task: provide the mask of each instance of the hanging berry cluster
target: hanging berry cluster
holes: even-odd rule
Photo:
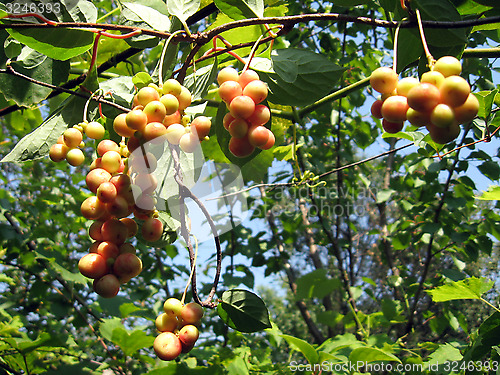
[[[229,143],[229,149],[232,154],[237,157],[246,157],[253,153],[256,147],[265,150],[269,149],[275,144],[275,137],[271,130],[264,126],[270,119],[270,110],[265,104],[259,104],[266,99],[268,94],[268,89],[266,84],[260,80],[257,72],[248,69],[239,74],[237,70],[231,67],[225,67],[219,73],[217,79],[219,86],[218,93],[229,109],[229,113],[225,115],[222,123],[231,136]]]
[[[393,69],[386,67],[380,67],[371,74],[370,80],[371,88],[383,95],[372,104],[371,112],[374,117],[381,119],[384,130],[390,133],[396,133],[402,130],[404,122],[408,120],[411,124],[417,127],[425,126],[434,142],[442,144],[448,143],[456,139],[460,132],[460,125],[471,121],[478,113],[479,103],[466,80],[460,76],[462,69],[460,61],[453,56],[444,56],[439,59],[431,66],[431,70],[423,74],[420,79],[413,77],[405,77],[398,81],[398,75]]]

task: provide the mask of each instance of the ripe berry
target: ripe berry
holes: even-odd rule
[[[479,108],[479,102],[477,98],[474,94],[470,94],[465,102],[465,103],[460,106],[454,108],[455,117],[458,123],[467,123],[473,120],[476,116],[478,112]]]
[[[121,164],[121,156],[119,152],[115,151],[108,151],[102,155],[101,160],[101,164],[102,168],[109,172],[111,174],[117,173],[120,168]]]
[[[191,126],[191,130],[196,133],[199,139],[201,140],[205,138],[209,134],[211,126],[211,119],[205,116],[198,116],[192,121]]]
[[[429,83],[439,88],[445,78],[440,72],[436,71],[429,71],[424,73],[423,73],[420,80],[421,83]]]
[[[235,81],[224,81],[220,86],[218,90],[219,95],[223,101],[227,104],[228,104],[236,97],[242,95],[243,91],[239,83]]]
[[[409,108],[407,112],[407,120],[414,126],[421,127],[419,126],[424,126],[430,123],[430,113],[428,112],[423,112],[417,111],[412,108]]]
[[[449,105],[453,107],[459,106],[465,103],[470,93],[470,87],[467,81],[463,78],[459,76],[448,76],[442,83],[439,90],[441,91],[442,102]]]
[[[175,96],[179,96],[181,94],[182,90],[182,86],[177,80],[173,79],[169,79],[163,83],[162,89],[162,93],[165,94],[171,94]]]
[[[269,138],[266,144],[262,146],[258,147],[263,150],[267,150],[273,147],[275,143],[275,138],[274,133],[270,130],[268,129]]]
[[[370,77],[370,84],[373,89],[378,92],[383,94],[386,93],[390,93],[396,89],[397,84],[398,80],[398,76],[396,72],[392,69],[388,67],[380,67],[373,71]]]
[[[100,218],[105,212],[105,204],[99,200],[96,196],[91,196],[84,200],[84,201],[81,205],[81,210],[82,216],[89,220],[96,220]]]
[[[396,90],[397,95],[405,96],[407,95],[409,90],[419,84],[419,80],[417,78],[413,77],[404,77],[397,83]]]
[[[249,83],[252,81],[259,80],[260,78],[257,72],[253,71],[255,70],[248,69],[240,74],[238,81],[243,90],[247,85]]]
[[[437,60],[433,67],[433,70],[439,72],[443,74],[443,76],[448,77],[454,75],[459,75],[462,70],[462,66],[459,60],[452,56],[443,56]]]
[[[180,316],[182,320],[185,324],[198,324],[204,314],[204,311],[202,306],[194,302],[192,302],[183,306],[182,310],[181,308]]]
[[[232,137],[229,142],[228,148],[233,155],[237,157],[244,157],[248,156],[254,152],[255,148],[255,147],[250,144],[247,137],[241,138],[236,138]]]
[[[454,121],[455,123],[455,117],[453,109],[449,106],[445,104],[440,103],[433,109],[430,115],[430,119],[433,124],[438,127],[447,127],[451,126]]]
[[[441,93],[439,89],[435,86],[429,83],[422,83],[409,90],[407,97],[408,105],[415,110],[423,112],[432,110],[441,100]]]
[[[174,145],[178,145],[181,137],[186,133],[186,129],[180,124],[171,124],[167,129],[167,131],[165,135],[169,143]]]
[[[118,115],[114,118],[113,124],[113,128],[115,132],[119,135],[123,137],[128,137],[126,138],[133,136],[136,131],[137,130],[128,127],[126,121],[126,113],[122,113]]]
[[[102,157],[106,152],[111,151],[115,151],[118,153],[120,152],[120,148],[118,144],[115,142],[111,140],[107,139],[100,141],[97,147],[97,151],[98,155]]]
[[[162,137],[166,134],[167,130],[167,128],[160,122],[149,122],[145,127],[142,133],[143,139],[146,141],[151,141],[157,139],[158,142],[162,142],[166,139],[160,137]]]
[[[243,90],[243,95],[249,96],[253,101],[257,104],[265,100],[268,94],[268,90],[267,85],[263,82],[259,80],[253,80],[246,85]]]
[[[120,287],[120,283],[116,276],[112,274],[108,274],[98,279],[94,280],[93,284],[93,288],[95,292],[104,298],[111,298],[117,295],[119,291]]]
[[[120,221],[125,224],[125,225],[127,229],[128,238],[134,237],[137,233],[138,229],[138,225],[137,225],[136,221],[130,218],[121,218]],[[122,254],[122,250],[120,246],[120,251]],[[135,247],[134,249],[134,254],[135,252]]]
[[[108,181],[109,182],[104,182],[100,184],[97,190],[96,194],[99,200],[103,202],[103,203],[107,203],[111,202],[115,200],[117,196],[117,190],[114,184]]]
[[[157,100],[149,102],[144,108],[142,112],[146,115],[148,123],[153,122],[162,122],[167,112],[166,111],[165,105],[160,101],[158,100]]]
[[[130,280],[140,274],[142,270],[142,262],[135,254],[129,253],[121,253],[116,259],[113,265],[113,272],[118,278],[122,282],[126,282]]]
[[[380,119],[384,118],[381,112],[381,109],[383,102],[382,100],[376,100],[376,101],[372,103],[371,109],[371,113],[373,117]]]
[[[259,126],[252,126],[248,131],[248,139],[251,145],[258,147],[264,146],[268,142],[270,135],[270,131],[265,127],[261,125],[257,125]]]
[[[49,156],[51,160],[55,162],[59,162],[63,160],[65,160],[67,154],[69,150],[68,146],[64,144],[57,143],[53,145],[52,145],[49,151]]]
[[[187,347],[191,347],[195,344],[199,337],[199,332],[198,328],[194,325],[190,324],[187,324],[182,327],[179,332],[179,338],[182,344]]]
[[[242,119],[236,118],[236,119],[232,121],[229,125],[228,130],[231,136],[235,138],[241,138],[245,137],[248,131],[249,126],[247,122],[246,121]]]
[[[162,313],[157,317],[155,321],[155,325],[158,331],[163,332],[174,332],[177,328],[179,324],[178,320],[175,316],[171,316],[165,313]]]
[[[126,114],[125,120],[128,127],[137,131],[141,131],[146,125],[148,121],[147,115],[141,110],[139,109],[135,109]]]
[[[181,92],[177,98],[179,102],[179,111],[183,111],[184,110],[191,104],[192,98],[190,91],[185,87],[183,86],[182,85]]]
[[[66,159],[69,164],[76,167],[80,165],[84,162],[85,158],[84,154],[82,150],[78,148],[73,148],[68,151],[66,155]]]
[[[226,67],[222,69],[221,69],[217,77],[218,84],[220,85],[224,82],[229,81],[238,81],[239,76],[238,72],[235,68],[231,67]]]
[[[119,245],[125,242],[125,241],[128,236],[128,230],[126,224],[120,220],[114,218],[105,221],[102,225],[101,230],[101,234],[103,241],[109,241],[115,244]]]
[[[143,224],[141,232],[144,239],[149,242],[153,242],[158,241],[161,237],[163,233],[163,223],[159,219],[155,218],[148,218]]]
[[[176,358],[181,354],[182,350],[182,346],[180,341],[178,337],[174,333],[170,332],[163,332],[158,335],[154,341],[153,346],[154,350],[156,354],[161,360],[168,361],[172,360]]]
[[[102,139],[104,136],[106,131],[103,125],[95,121],[90,121],[86,126],[85,130],[85,134],[90,138],[97,140]]]
[[[382,124],[383,129],[388,133],[394,134],[402,130],[403,128],[403,122],[392,122],[388,121],[385,119],[383,119]]]
[[[270,119],[271,115],[269,108],[265,105],[260,104],[255,106],[255,109],[251,116],[246,121],[253,125],[263,125],[267,123]]]
[[[155,88],[147,86],[140,89],[137,93],[137,101],[140,105],[145,106],[152,101],[159,100],[159,94],[157,90]]]
[[[164,105],[166,111],[166,115],[171,115],[178,111],[179,107],[179,101],[175,95],[171,94],[165,94],[160,98],[160,102]]]
[[[249,96],[241,95],[234,98],[229,105],[229,110],[232,116],[236,118],[245,119],[249,118],[253,113],[255,109],[255,103]]]
[[[404,122],[406,119],[406,113],[409,108],[407,98],[404,96],[397,95],[387,98],[383,103],[381,109],[381,113],[384,119],[391,122]]]
[[[86,182],[87,186],[91,192],[96,193],[99,186],[104,182],[106,182],[110,180],[112,176],[109,172],[101,168],[96,168],[89,172],[86,177]]]
[[[78,130],[74,128],[70,128],[66,130],[65,130],[63,134],[63,139],[65,144],[70,148],[74,148],[79,147],[80,143],[82,142],[83,138],[81,131]]]
[[[108,267],[105,259],[102,255],[95,253],[88,253],[79,260],[78,267],[81,274],[86,277],[94,279],[99,278],[105,275],[108,271]]]

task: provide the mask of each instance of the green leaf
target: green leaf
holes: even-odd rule
[[[385,189],[377,192],[377,198],[376,203],[382,203],[388,201],[395,192],[396,194],[396,191],[392,189]]]
[[[338,66],[322,55],[311,51],[291,48],[281,49],[272,51],[271,60],[262,58],[253,58],[251,67],[259,72],[261,79],[267,83],[269,87],[269,91],[268,100],[273,103],[284,105],[302,106],[310,104],[330,93],[335,84],[340,78],[345,68]],[[289,72],[293,72],[292,76]]]
[[[289,335],[283,334],[279,336],[284,338],[291,347],[296,350],[303,354],[304,356],[310,364],[314,364],[318,362],[319,358],[319,354],[313,346],[307,342],[299,338]]]
[[[207,94],[209,88],[216,78],[217,74],[217,64],[215,61],[214,63],[198,69],[194,73],[187,76],[186,77],[183,84],[191,93],[193,101],[199,100],[204,98]]]
[[[449,1],[423,0],[413,0],[414,4],[412,7],[421,9],[422,19],[442,21],[461,21],[462,18],[453,4]],[[439,47],[447,47],[465,44],[467,41],[467,31],[464,29],[434,29],[426,28],[425,33],[426,39],[432,51],[432,46]]]
[[[153,82],[153,80],[149,73],[145,72],[139,72],[133,76],[132,81],[137,88],[137,90],[139,90],[144,87],[148,86],[149,84]]]
[[[482,278],[471,277],[469,278],[443,285],[427,291],[431,296],[434,302],[441,302],[453,300],[468,299],[480,299],[482,295],[490,290],[494,286],[494,281],[489,280]]]
[[[46,29],[40,32],[40,29],[8,29],[9,34],[18,41],[39,52],[51,58],[64,61],[83,54],[91,48],[94,40],[94,34],[88,31],[64,28],[59,29]]]
[[[475,198],[483,200],[500,200],[500,186],[496,185],[492,185],[490,186],[489,186],[487,191],[483,192],[484,193],[480,196],[476,196]]]
[[[67,80],[69,73],[70,65],[68,61],[64,62],[53,60],[28,47],[24,47],[18,58],[23,60],[11,62],[12,70],[41,82],[53,85],[58,85]],[[7,100],[14,100],[19,106],[29,107],[46,99],[53,89],[25,80],[23,80],[16,76],[8,74],[0,74],[0,90]]]
[[[201,0],[167,0],[167,5],[169,13],[175,16],[184,23],[188,18],[196,13],[200,6]]]
[[[497,162],[490,161],[486,161],[477,167],[481,173],[487,177],[491,180],[498,180],[500,177],[500,167]]]
[[[397,362],[401,363],[401,360],[392,354],[377,348],[371,347],[360,347],[353,349],[349,356],[349,361],[352,363],[359,363],[357,362],[369,363],[379,361],[388,361]]]
[[[318,269],[298,278],[296,281],[297,285],[297,292],[296,297],[299,299],[322,298],[334,291],[336,289],[340,287],[339,279],[332,279],[327,277],[327,273],[326,269]]]
[[[133,2],[122,2],[122,5],[128,9],[136,15],[143,21],[149,25],[153,29],[164,32],[169,30],[171,25],[169,17],[168,10],[163,1],[159,0],[150,0],[146,1],[142,0],[141,3]]]
[[[148,335],[142,330],[135,330],[130,333],[126,330],[122,328],[115,328],[112,333],[111,341],[120,347],[123,351],[126,356],[130,356],[136,352],[140,349],[152,346],[154,341],[154,337]]]
[[[239,20],[251,18],[259,18],[263,17],[264,13],[264,0],[214,0],[215,4],[219,10],[234,20]]]
[[[480,105],[479,107],[478,116],[486,120],[488,120],[491,114],[492,109],[495,97],[500,90],[496,89],[491,91],[481,91],[473,94],[477,97]]]
[[[500,312],[495,312],[486,319],[479,327],[476,333],[470,337],[474,338],[464,352],[463,361],[474,361],[482,359],[490,353],[492,348],[500,344]]]
[[[221,300],[217,306],[217,311],[222,320],[230,327],[241,332],[257,332],[268,328],[272,328],[269,318],[269,313],[263,301],[255,294],[249,291],[241,289],[232,289],[224,292],[221,297]]]

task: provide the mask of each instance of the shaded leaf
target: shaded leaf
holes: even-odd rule
[[[272,328],[269,318],[269,313],[263,301],[255,294],[249,291],[241,289],[232,289],[224,292],[221,297],[221,300],[217,306],[217,311],[222,320],[230,327],[241,332],[257,332],[268,328]]]
[[[228,16],[234,20],[240,20],[250,18],[259,18],[263,17],[264,13],[264,0],[215,0],[214,2],[218,9]]]

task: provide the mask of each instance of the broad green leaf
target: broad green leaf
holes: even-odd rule
[[[250,18],[259,18],[263,17],[264,13],[264,0],[215,0],[214,2],[218,9],[229,17],[234,20],[240,20]]]
[[[13,70],[41,82],[54,85],[58,85],[67,80],[69,73],[70,65],[68,61],[63,62],[51,59],[28,47],[24,47],[19,58],[24,59],[21,61],[15,61],[11,63]],[[0,90],[6,99],[15,101],[18,105],[28,107],[40,102],[48,97],[52,90],[51,88],[45,87],[9,74],[0,74]]]
[[[338,279],[332,279],[327,277],[327,273],[326,269],[318,269],[298,278],[296,281],[297,285],[297,298],[299,299],[322,298],[341,286]]]
[[[380,203],[382,203],[388,201],[395,192],[396,194],[396,191],[392,189],[385,189],[377,192],[377,204]]]
[[[461,2],[457,7],[458,12],[462,15],[475,14],[486,12],[487,10],[491,9],[491,6],[482,5],[479,3],[475,1],[471,0],[468,0]]]
[[[462,18],[456,9],[450,1],[420,0],[413,0],[412,7],[420,9],[423,19],[445,21],[460,21]],[[447,47],[464,44],[467,42],[467,33],[465,29],[432,29],[428,28],[424,30],[427,41],[430,46],[441,47]]]
[[[443,367],[448,362],[455,361],[459,361],[462,359],[462,355],[459,349],[453,346],[449,342],[443,345],[439,345],[438,349],[429,355],[429,361],[423,365],[428,365],[424,367],[424,368],[430,365],[436,365],[439,367]]]
[[[195,72],[187,76],[186,77],[183,84],[191,93],[193,101],[199,100],[205,97],[210,86],[216,78],[217,74],[217,64],[215,61],[214,64],[208,65],[199,69]]]
[[[122,5],[138,16],[141,20],[148,24],[152,28],[159,31],[168,31],[170,28],[170,20],[168,16],[168,11],[166,6],[164,2],[160,0],[149,0],[147,1],[141,1],[141,3],[133,2],[122,2]]]
[[[393,354],[374,347],[358,347],[351,352],[349,356],[349,361],[352,363],[359,363],[357,362],[369,363],[379,361],[384,361],[397,362],[401,363],[401,360]]]
[[[137,87],[137,91],[144,87],[149,85],[149,84],[153,82],[152,77],[146,72],[139,72],[133,76],[132,80],[133,84]]]
[[[314,364],[318,362],[319,358],[319,354],[313,346],[304,340],[290,335],[282,334],[281,337],[285,339],[290,346],[291,347],[296,350],[303,354],[304,356],[310,364]]]
[[[304,106],[312,103],[330,93],[346,68],[338,66],[322,55],[306,50],[289,48],[276,50],[272,52],[271,59],[255,58],[252,61],[251,67],[259,72],[261,79],[267,83],[269,87],[269,91],[268,100],[273,103],[283,105]],[[298,72],[290,76],[289,71]],[[292,81],[293,75],[296,78]],[[289,67],[293,65],[293,70]]]
[[[249,291],[241,289],[233,289],[223,292],[221,299],[217,307],[218,314],[225,323],[232,328],[241,332],[257,332],[268,328],[272,328],[269,318],[269,313],[263,301],[255,294]]]
[[[466,361],[474,361],[479,360],[490,354],[492,348],[500,344],[500,312],[495,312],[486,319],[479,327],[477,331],[472,336],[472,341],[465,350],[463,360]]]
[[[88,31],[64,28],[59,29],[46,29],[40,32],[40,29],[8,29],[9,34],[18,41],[43,54],[51,58],[64,61],[80,55],[89,50],[92,46],[94,39],[94,34]]]
[[[123,351],[126,356],[129,356],[136,352],[140,349],[146,348],[152,346],[154,340],[154,336],[149,336],[142,330],[135,330],[129,333],[128,331],[120,327],[113,329],[112,334],[111,341],[120,347]]]
[[[188,18],[196,13],[200,6],[200,0],[167,0],[168,13],[175,16],[184,23]]]
[[[478,116],[486,120],[488,120],[491,114],[492,109],[495,97],[500,90],[496,89],[491,91],[481,91],[473,94],[477,97],[480,105],[479,107]]]
[[[484,191],[482,195],[480,196],[476,196],[477,199],[486,200],[500,200],[500,186],[496,185],[493,185],[489,186],[487,191]]]
[[[433,302],[441,302],[453,300],[468,299],[480,299],[482,295],[490,290],[494,286],[494,281],[481,278],[472,277],[462,280],[443,285],[427,291],[431,295]]]
[[[497,162],[489,161],[485,161],[477,167],[482,174],[489,178],[489,179],[494,181],[499,179],[500,177],[500,167]]]
[[[125,329],[122,323],[120,318],[115,317],[113,318],[107,319],[103,319],[99,326],[99,331],[103,338],[110,341],[112,340],[113,332],[116,329]]]
[[[500,8],[500,4],[495,0],[474,0],[474,2],[475,2],[482,5],[490,7],[495,7]]]

